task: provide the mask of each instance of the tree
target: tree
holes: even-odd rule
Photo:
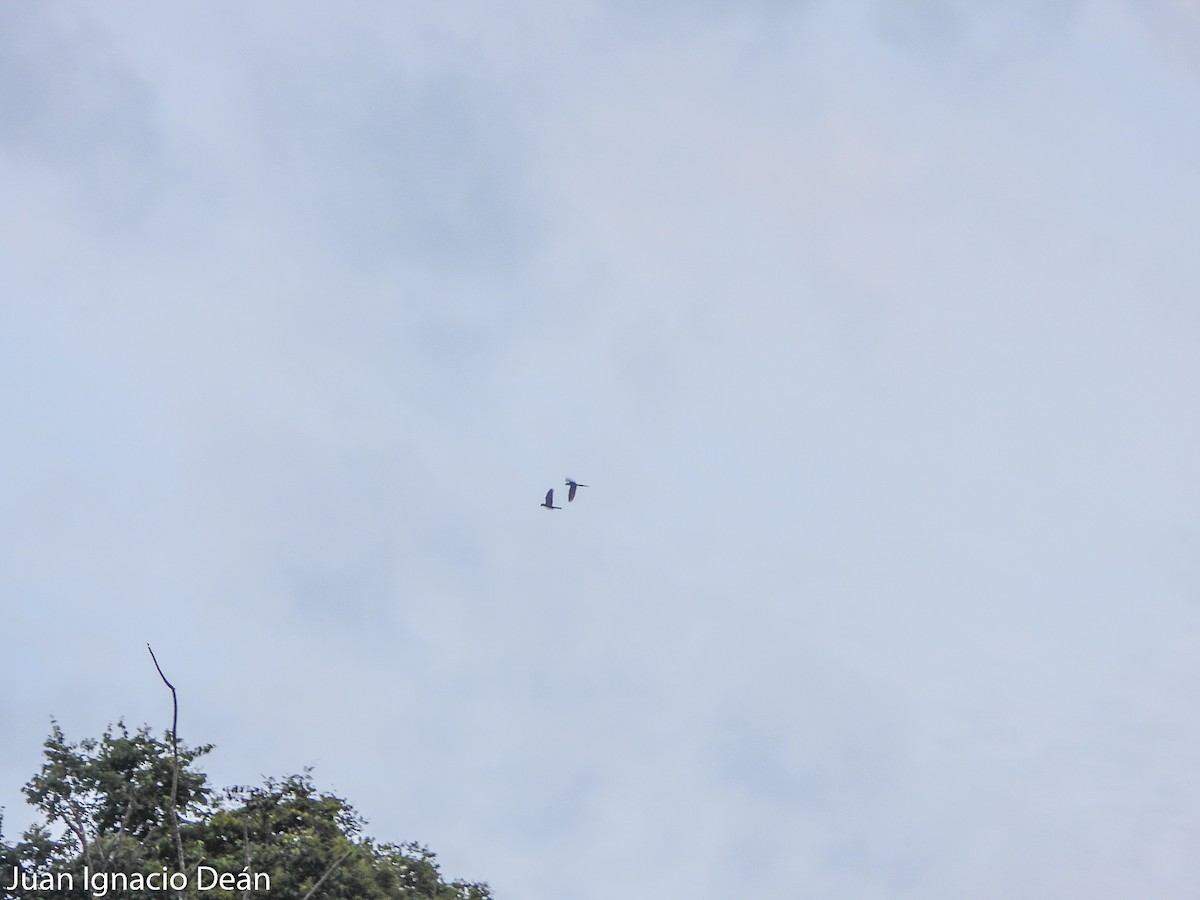
[[[255,895],[285,900],[491,900],[487,884],[443,881],[433,853],[417,843],[381,844],[363,834],[364,821],[344,799],[317,789],[309,772],[251,786],[213,790],[193,763],[211,750],[211,744],[193,748],[154,738],[145,726],[133,734],[120,721],[100,738],[69,743],[56,722],[46,742],[42,769],[23,790],[43,819],[11,846],[0,837],[0,898],[7,900],[64,900],[88,895],[84,874],[121,886],[109,895],[131,900],[161,900],[165,896],[242,900]],[[175,748],[179,762],[175,807],[186,866],[186,888],[165,891],[149,877],[165,878],[179,869],[170,813]],[[269,878],[270,891],[255,890],[248,877]],[[9,892],[15,865],[20,867],[17,887]],[[217,875],[223,875],[228,885],[208,886]]]

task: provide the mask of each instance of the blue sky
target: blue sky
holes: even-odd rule
[[[1200,879],[1200,730],[1194,714],[1200,662],[1199,396],[1200,20],[1184,3],[1022,2],[989,13],[946,0],[917,3],[622,4],[470,4],[448,9],[365,3],[337,14],[318,4],[6,5],[0,32],[0,584],[5,623],[0,788],[8,837],[29,821],[19,797],[54,715],[74,738],[119,718],[165,727],[170,705],[143,649],[149,640],[180,692],[182,736],[218,745],[207,766],[217,784],[314,768],[318,782],[349,797],[381,839],[428,842],[454,877],[490,880],[499,897],[728,896],[1185,898]],[[536,506],[567,475],[592,485],[561,514]]]

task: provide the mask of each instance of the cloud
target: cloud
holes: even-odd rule
[[[307,766],[363,808],[380,838],[428,841],[451,872],[530,897],[643,893],[881,896],[1127,895],[1137,883],[1169,898],[1194,879],[1191,757],[1200,739],[1185,712],[1196,660],[1194,409],[1194,132],[1178,112],[1186,94],[1093,4],[1026,4],[1017,14],[929,3],[903,15],[879,5],[669,9],[648,21],[626,6],[330,15],[315,8],[191,8],[28,20],[11,32],[29,43],[16,80],[42,86],[48,112],[10,122],[3,205],[27,212],[6,243],[0,384],[13,439],[3,446],[1,580],[17,633],[52,635],[5,657],[5,677],[46,676],[7,702],[6,797],[32,772],[49,711],[79,736],[114,718],[163,722],[163,694],[141,654],[151,639],[187,703],[186,733],[218,743],[210,771],[222,784]],[[105,73],[103,101],[135,123],[115,139],[123,166],[158,184],[138,206],[91,191],[84,82],[50,77],[38,49]],[[560,514],[536,507],[568,475],[594,485]]]

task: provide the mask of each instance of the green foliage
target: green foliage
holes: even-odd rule
[[[345,799],[317,790],[309,773],[215,792],[192,764],[212,746],[189,748],[180,742],[177,807],[189,885],[181,894],[163,890],[127,891],[111,894],[126,900],[161,900],[165,896],[199,896],[221,900],[267,895],[274,900],[303,900],[313,888],[312,900],[491,900],[488,885],[443,881],[434,854],[420,844],[378,844],[363,835],[363,821]],[[45,745],[43,769],[25,786],[25,795],[46,821],[27,830],[12,846],[0,839],[0,899],[5,900],[57,900],[88,895],[83,882],[84,865],[93,873],[173,873],[179,868],[170,825],[169,802],[174,763],[169,739],[158,741],[144,727],[132,735],[121,722],[98,739],[69,744],[56,722]],[[264,873],[270,876],[270,894],[233,888],[198,891],[196,875],[201,865],[222,873]],[[72,875],[74,889],[44,888],[6,892],[15,864],[29,877]]]
[[[47,825],[64,824],[68,848],[90,861],[98,860],[106,850],[128,839],[139,844],[155,844],[169,839],[169,825],[164,798],[169,798],[174,766],[169,736],[163,742],[153,738],[146,727],[131,735],[122,721],[106,730],[101,740],[86,739],[76,744],[68,743],[56,721],[44,746],[45,761],[41,770],[23,789],[28,801],[46,817]],[[210,744],[193,749],[179,746],[179,774],[176,806],[182,820],[203,810],[208,793],[204,775],[189,768],[194,760],[212,750]],[[98,841],[104,848],[91,846]]]

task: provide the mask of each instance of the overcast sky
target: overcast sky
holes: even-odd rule
[[[75,740],[118,720],[167,728],[171,705],[144,649],[150,641],[180,693],[182,737],[218,745],[204,767],[221,786],[302,769],[358,806],[378,839],[429,843],[449,876],[490,882],[501,900],[610,900],[615,897],[1184,900],[1200,885],[1200,327],[1200,16],[1183,0],[1019,0],[985,12],[966,0],[707,3],[124,3],[0,5],[0,795],[9,840],[31,821],[21,797],[54,715]],[[568,475],[591,485],[559,513],[537,507]]]

